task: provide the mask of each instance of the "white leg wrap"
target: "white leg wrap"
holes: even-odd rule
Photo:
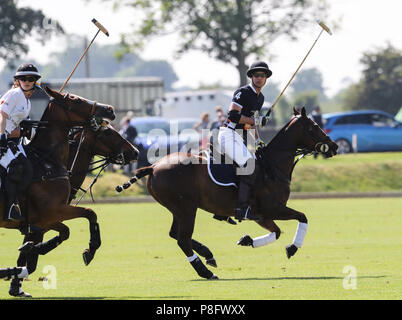
[[[273,232],[266,235],[261,236],[253,239],[253,245],[252,245],[254,248],[266,245],[274,242],[275,240],[276,242],[276,234],[277,233]]]
[[[307,230],[308,224],[299,222],[298,225],[296,233],[294,238],[293,243],[297,248],[301,248],[304,241],[305,236],[307,232]]]
[[[17,277],[21,279],[22,278],[28,278],[28,271],[26,267],[22,267],[22,271],[19,273]]]
[[[190,263],[199,257],[194,253],[193,256],[189,257],[187,257],[187,258]]]

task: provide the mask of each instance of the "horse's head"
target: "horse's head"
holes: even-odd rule
[[[295,135],[297,138],[297,147],[305,150],[310,153],[313,152],[317,152],[322,154],[326,157],[331,157],[337,154],[338,147],[336,143],[330,139],[330,137],[311,119],[307,117],[305,108],[303,107],[300,112],[294,108],[294,115],[292,119],[287,126],[286,130],[290,130],[290,128],[298,128],[299,132]]]
[[[107,121],[103,121],[98,130],[95,131],[90,128],[85,128],[85,145],[90,150],[91,156],[97,155],[105,157],[110,163],[122,165],[128,164],[132,161],[137,160],[139,152],[133,145],[119,134]],[[75,141],[79,142],[79,133],[75,137]]]
[[[96,118],[105,118],[113,121],[115,118],[114,108],[112,106],[99,103],[79,97],[79,96],[67,93],[62,94],[45,86],[45,91],[51,98],[48,108],[54,112],[53,120],[64,123],[68,126],[73,126],[77,123],[87,123],[94,120]],[[56,106],[62,107],[58,109]]]

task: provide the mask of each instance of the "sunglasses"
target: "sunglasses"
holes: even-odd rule
[[[24,82],[35,82],[36,80],[36,78],[35,77],[31,77],[27,76],[29,77],[19,77],[16,79],[20,80]]]
[[[259,78],[260,77],[265,78],[267,76],[265,72],[257,72],[253,74],[253,77]]]

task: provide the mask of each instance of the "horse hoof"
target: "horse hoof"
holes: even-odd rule
[[[29,241],[25,243],[18,248],[19,251],[23,253],[26,253],[32,250],[34,246],[34,242],[33,241]]]
[[[214,273],[210,278],[207,279],[210,280],[219,280],[218,275],[217,277]]]
[[[90,249],[86,249],[83,253],[83,257],[84,263],[86,266],[89,265],[89,264],[92,260],[94,256],[89,250]]]
[[[15,293],[9,292],[10,295],[14,297],[28,298],[32,298],[32,295],[26,292],[22,291],[21,292]]]
[[[206,264],[211,266],[217,268],[217,264],[215,258],[209,258],[211,259],[206,259]]]
[[[248,235],[246,235],[242,237],[237,243],[238,245],[245,246],[252,246],[253,244],[253,239]]]
[[[292,245],[288,245],[286,248],[286,250],[287,258],[289,259],[297,252],[298,248],[293,244]]]

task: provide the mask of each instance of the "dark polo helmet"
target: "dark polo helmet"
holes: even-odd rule
[[[32,76],[36,78],[36,80],[40,79],[41,77],[36,66],[30,63],[24,63],[26,64],[21,64],[18,68],[14,76],[14,78],[18,78],[24,76]]]
[[[252,76],[253,72],[258,71],[263,71],[267,74],[267,78],[268,78],[272,75],[272,71],[271,71],[266,63],[262,61],[257,61],[253,63],[252,63],[249,68],[247,72],[247,75],[250,79]]]

